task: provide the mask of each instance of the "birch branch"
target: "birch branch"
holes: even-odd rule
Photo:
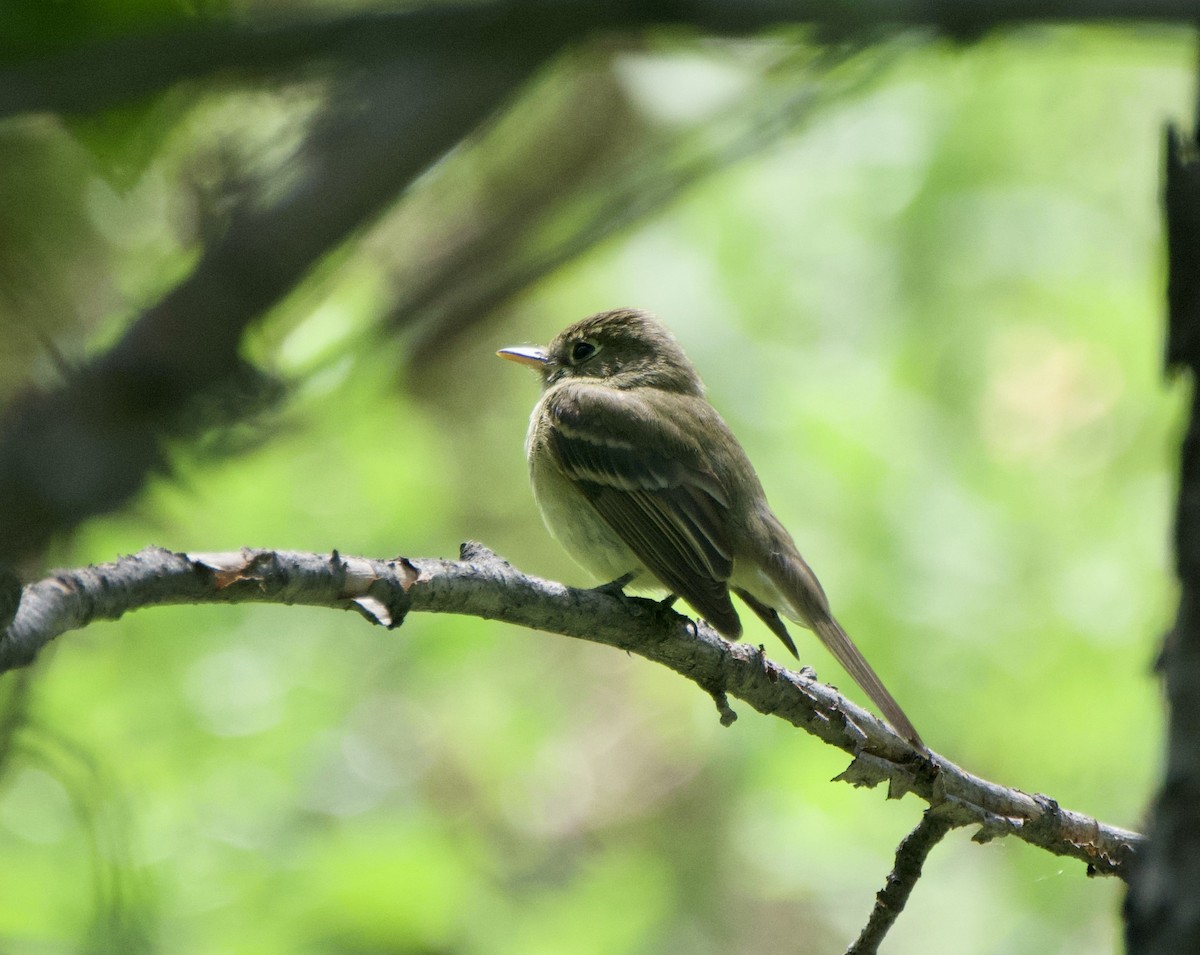
[[[762,713],[779,717],[853,756],[853,762],[835,779],[870,788],[886,782],[888,799],[911,792],[927,802],[948,826],[977,826],[976,842],[1008,835],[1055,854],[1083,861],[1092,875],[1114,875],[1127,880],[1130,864],[1143,842],[1142,835],[1060,807],[1053,799],[992,783],[966,771],[936,753],[920,754],[883,722],[815,678],[810,670],[791,671],[766,658],[760,648],[727,642],[702,622],[694,622],[659,602],[596,590],[578,589],[523,574],[479,544],[466,543],[459,561],[402,557],[386,560],[270,550],[184,554],[151,547],[111,563],[61,571],[25,587],[14,620],[0,638],[0,673],[29,663],[55,637],[102,619],[114,620],[133,610],[156,605],[247,602],[307,605],[357,611],[372,623],[395,629],[410,612],[453,613],[492,619],[617,647],[663,665],[686,677],[714,697],[724,724],[736,718],[726,699],[736,697]]]

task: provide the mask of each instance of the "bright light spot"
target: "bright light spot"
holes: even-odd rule
[[[654,118],[667,123],[686,123],[701,120],[729,104],[748,90],[756,78],[753,74],[729,62],[707,57],[678,55],[664,56],[629,55],[618,58],[615,73],[630,95],[645,112]]]
[[[1106,454],[1111,441],[1107,430],[1100,426],[1111,413],[1125,387],[1120,367],[1111,356],[1083,342],[1066,340],[1038,327],[1018,327],[1004,330],[992,341],[980,423],[983,438],[997,457],[1012,462],[1058,456],[1070,439],[1088,430],[1087,446],[1071,449],[1091,463]]]

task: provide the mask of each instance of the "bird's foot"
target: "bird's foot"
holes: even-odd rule
[[[637,575],[636,572],[630,572],[612,581],[598,586],[592,589],[595,591],[609,596],[620,597],[624,596],[624,587],[628,585],[634,578]]]

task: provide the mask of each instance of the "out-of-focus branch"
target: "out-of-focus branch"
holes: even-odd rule
[[[635,2],[592,0],[496,0],[489,3],[463,5],[435,4],[422,8],[308,21],[243,23],[199,21],[189,27],[114,39],[44,59],[0,68],[0,117],[26,111],[91,112],[170,87],[181,81],[228,70],[252,76],[294,68],[309,62],[332,59],[358,64],[438,53],[442,57],[478,37],[487,37],[487,49],[514,52],[577,41],[600,29],[632,31],[658,26],[690,27],[714,35],[740,35],[786,24],[817,25],[843,32],[912,26],[932,28],[950,36],[971,39],[997,27],[1018,23],[1142,21],[1187,24],[1195,21],[1196,11],[1191,0],[1012,0],[966,3],[960,0],[642,0]]]
[[[478,72],[486,59],[536,61],[550,50],[608,20],[605,3],[561,2],[490,3],[461,6],[438,4],[421,9],[296,20],[281,19],[245,22],[197,20],[185,26],[110,39],[42,59],[16,63],[0,69],[0,117],[27,112],[92,113],[167,89],[183,81],[226,74],[247,78],[282,75],[309,65],[332,65],[372,70],[413,61],[441,62],[448,77],[457,70],[487,84]]]
[[[523,0],[416,9],[301,23],[218,24],[199,21],[187,30],[119,39],[0,69],[0,116],[36,109],[91,113],[205,74],[277,75],[302,66],[328,66],[342,84],[302,151],[306,165],[294,186],[272,205],[243,204],[188,278],[138,319],[109,353],[85,366],[60,388],[15,399],[0,424],[0,563],[22,565],[55,534],[124,504],[163,463],[166,437],[189,437],[254,410],[248,400],[224,401],[225,421],[205,420],[194,403],[233,381],[252,381],[238,358],[244,330],[291,289],[324,255],[379,213],[410,181],[464,137],[552,53],[600,30],[634,31],[657,25],[686,25],[711,34],[743,34],[787,23],[818,23],[850,29],[889,23],[926,23],[963,36],[1005,21],[1110,17],[1178,19],[1191,7],[1173,0],[1037,3],[1025,0],[996,5],[865,0],[847,3],[698,0],[636,4],[578,0]],[[444,324],[451,327],[523,286],[689,180],[687,174],[664,181],[658,197],[634,191],[628,210],[595,223],[537,260],[522,262],[464,300]]]
[[[52,391],[28,393],[15,400],[0,422],[0,562],[15,565],[37,553],[54,534],[71,529],[86,518],[120,506],[138,490],[149,473],[163,466],[165,439],[192,436],[255,411],[251,401],[224,400],[222,421],[200,413],[198,401],[226,393],[232,383],[249,379],[238,355],[244,330],[294,287],[319,259],[378,214],[410,182],[479,123],[542,61],[525,43],[517,56],[491,55],[452,65],[437,58],[417,58],[341,82],[302,148],[296,181],[278,200],[266,205],[246,199],[186,279],[138,318],[112,348]]]
[[[527,155],[551,156],[541,162],[546,174],[530,178],[521,164],[476,164],[473,170],[460,156],[455,183],[489,172],[493,179],[470,204],[470,222],[452,218],[424,226],[437,240],[429,245],[439,257],[433,269],[426,266],[412,236],[398,244],[398,252],[410,258],[392,265],[397,290],[391,323],[417,326],[418,333],[407,359],[416,373],[438,374],[437,356],[511,298],[611,236],[651,216],[700,181],[800,129],[830,106],[847,100],[879,77],[910,44],[897,42],[863,48],[850,42],[819,49],[798,44],[756,79],[753,90],[706,118],[697,128],[665,130],[647,123],[623,94],[614,63],[597,50],[595,67],[575,71],[566,80],[555,73],[556,93],[562,100],[537,129],[524,133]],[[502,126],[472,148],[485,153],[492,138],[505,133]],[[445,206],[464,202],[448,195]],[[586,112],[586,124],[574,117]],[[560,90],[573,85],[566,97]]]
[[[923,756],[882,722],[806,672],[792,672],[767,659],[760,648],[727,642],[703,623],[695,623],[657,602],[573,588],[525,575],[477,544],[466,544],[459,561],[418,558],[372,559],[275,551],[184,555],[151,548],[112,563],[59,573],[27,586],[17,617],[0,640],[0,672],[27,663],[54,637],[99,619],[115,619],[135,609],[161,604],[263,602],[355,609],[374,623],[397,627],[409,612],[455,613],[494,619],[613,646],[661,664],[692,680],[720,703],[728,696],[738,698],[762,713],[779,717],[855,757],[838,779],[869,788],[886,781],[892,799],[911,791],[929,803],[949,825],[977,825],[976,841],[1010,835],[1056,854],[1084,861],[1092,874],[1126,876],[1142,836],[1060,808],[1054,800],[982,780],[936,754]],[[722,722],[731,722],[727,704],[722,710]]]

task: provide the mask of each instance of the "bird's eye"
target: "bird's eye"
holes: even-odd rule
[[[580,340],[573,345],[570,354],[571,363],[576,364],[580,363],[591,357],[597,351],[597,347],[591,342],[584,340]]]

